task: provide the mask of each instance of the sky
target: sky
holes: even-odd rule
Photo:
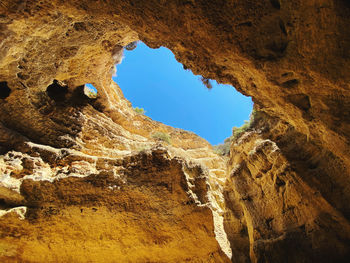
[[[145,109],[145,114],[155,120],[174,127],[194,132],[214,145],[223,143],[224,139],[232,135],[232,127],[236,126],[238,127],[244,124],[244,120],[248,120],[251,112],[253,104],[250,98],[242,95],[231,86],[227,85],[218,85],[216,81],[212,81],[213,87],[210,91],[204,86],[200,80],[200,76],[196,76],[189,70],[184,70],[181,63],[177,62],[172,52],[166,48],[162,47],[158,49],[150,49],[144,43],[139,42],[136,49],[130,51],[124,50],[124,58],[121,64],[117,65],[117,75],[113,77],[114,81],[119,85],[123,92],[125,97],[132,103],[133,107],[139,107]]]

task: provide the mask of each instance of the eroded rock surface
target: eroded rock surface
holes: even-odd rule
[[[244,262],[249,262],[248,255],[253,262],[346,262],[349,256],[349,242],[350,226],[348,218],[348,205],[344,203],[346,199],[346,188],[347,176],[340,167],[329,167],[329,164],[337,161],[334,155],[326,152],[322,153],[320,148],[307,140],[306,136],[295,131],[290,125],[264,115],[257,121],[254,129],[246,133],[232,145],[227,179],[224,192],[227,208],[225,218],[225,226],[233,251]],[[338,179],[331,179],[330,175],[337,175]]]
[[[350,255],[349,210],[350,193],[349,186],[350,155],[349,151],[350,7],[346,0],[301,1],[266,0],[262,1],[132,1],[58,1],[23,1],[3,0],[0,4],[0,152],[0,177],[1,235],[0,258],[4,261],[25,261],[34,262],[57,261],[190,262],[227,262],[232,254],[232,262],[346,262]],[[124,46],[139,39],[152,47],[167,46],[181,63],[196,74],[235,86],[241,92],[252,97],[258,110],[266,113],[248,133],[232,144],[230,159],[216,156],[206,141],[191,133],[169,127],[134,112],[118,85],[111,80],[115,64],[120,63]],[[88,98],[83,93],[85,83],[91,83],[99,90],[97,99]],[[156,131],[170,134],[171,145],[155,140],[152,136]]]
[[[230,262],[221,250],[215,238],[211,210],[206,206],[208,186],[205,182],[208,175],[204,172],[198,172],[199,167],[187,163],[182,159],[170,157],[165,148],[158,148],[121,159],[99,159],[95,162],[81,161],[68,162],[65,167],[58,169],[52,168],[53,164],[42,163],[37,165],[42,166],[46,165],[50,172],[56,172],[55,179],[40,180],[24,177],[21,184],[20,192],[24,199],[19,201],[27,208],[25,219],[19,217],[12,211],[1,217],[1,232],[2,260],[39,262],[68,261],[80,262],[84,261],[103,262],[145,262],[149,261],[168,262],[200,261],[211,262]],[[18,205],[16,199],[9,196],[3,200],[7,206]],[[27,157],[18,155],[17,159],[25,163]],[[192,187],[191,181],[195,183],[196,187]]]

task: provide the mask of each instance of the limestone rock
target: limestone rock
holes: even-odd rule
[[[0,203],[0,260],[12,262],[81,261],[164,262],[227,262],[232,254],[232,262],[347,262],[349,257],[350,149],[349,93],[350,69],[350,5],[344,0],[301,1],[297,0],[229,1],[132,1],[73,0],[69,1],[23,1],[3,0],[0,4]],[[256,109],[267,114],[252,126],[251,130],[233,143],[229,159],[215,155],[209,143],[192,133],[169,127],[134,112],[118,85],[111,80],[115,65],[120,62],[124,46],[140,39],[153,48],[164,46],[172,50],[177,60],[194,73],[233,86],[245,95],[252,96]],[[92,83],[98,90],[97,99],[84,95],[85,83]],[[153,138],[155,132],[167,133],[171,139],[171,145]]]
[[[249,252],[252,262],[346,262],[350,252],[348,243],[350,232],[350,225],[347,218],[346,189],[346,177],[338,167],[327,167],[326,162],[331,163],[337,161],[331,154],[320,152],[319,146],[307,141],[305,136],[295,131],[293,127],[265,115],[253,129],[242,136],[232,145],[228,176],[224,192],[227,208],[225,218],[225,225],[234,255],[243,260],[237,262],[250,261],[246,258]],[[330,179],[329,169],[336,178]],[[315,159],[316,151],[319,156]],[[330,184],[323,184],[326,180]]]
[[[201,184],[192,190],[184,171],[186,166],[186,174],[197,168],[188,166],[185,161],[178,158],[171,158],[165,149],[158,148],[113,161],[112,168],[88,175],[84,171],[81,164],[66,164],[72,173],[63,167],[58,172],[67,172],[67,177],[56,178],[52,181],[38,178],[23,178],[20,189],[27,211],[24,221],[9,214],[0,217],[2,244],[11,245],[1,257],[4,260],[39,262],[56,261],[65,262],[71,260],[75,262],[89,261],[100,262],[145,262],[150,260],[161,262],[181,262],[195,259],[210,262],[229,262],[227,256],[223,254],[214,236],[214,227],[210,209],[205,204],[207,191],[206,184]],[[97,163],[107,163],[112,160],[100,159]],[[78,176],[73,174],[78,171],[83,171],[84,175]],[[14,254],[8,254],[10,249]]]

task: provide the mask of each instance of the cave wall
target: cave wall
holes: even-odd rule
[[[2,257],[8,260],[35,261],[36,252],[30,253],[26,250],[41,242],[44,255],[49,255],[50,243],[40,230],[50,223],[65,220],[87,224],[94,218],[99,222],[94,228],[100,228],[115,212],[108,207],[115,201],[108,195],[110,202],[100,202],[107,185],[93,185],[89,194],[65,200],[64,195],[50,199],[52,187],[64,192],[77,191],[73,187],[91,182],[116,180],[120,166],[127,170],[128,163],[103,166],[100,161],[117,162],[126,159],[137,164],[140,151],[157,152],[158,143],[151,134],[158,131],[170,133],[172,145],[164,145],[172,158],[180,157],[189,163],[197,163],[207,174],[199,180],[182,174],[194,189],[203,189],[193,196],[185,189],[182,197],[172,201],[191,212],[201,206],[198,218],[205,218],[207,231],[184,224],[193,238],[209,245],[196,253],[186,250],[176,240],[156,243],[157,249],[176,247],[172,261],[211,262],[227,261],[231,254],[233,262],[287,262],[320,262],[345,261],[349,254],[349,177],[350,161],[349,146],[350,122],[349,114],[350,5],[344,0],[300,1],[265,0],[261,1],[194,1],[190,0],[110,1],[17,1],[3,0],[0,4],[0,128],[2,218]],[[119,87],[111,79],[114,66],[120,59],[124,45],[140,39],[153,48],[164,46],[173,51],[177,60],[194,73],[231,85],[244,94],[252,97],[256,108],[264,117],[238,141],[232,143],[230,160],[215,155],[206,141],[191,133],[172,128],[135,113]],[[140,182],[136,187],[130,178],[131,191],[141,192],[151,205],[154,194],[160,208],[169,195],[151,193],[154,185],[145,190]],[[80,88],[86,83],[91,83],[98,89],[98,97],[95,101],[85,97]],[[86,246],[83,240],[93,243],[97,236],[80,229],[86,236],[82,238],[69,234],[67,240]],[[101,258],[90,246],[76,254],[65,246],[65,256],[84,261],[83,251],[95,252],[96,260]],[[173,217],[166,212],[144,206],[165,225]],[[155,252],[140,254],[136,261],[167,261]],[[162,173],[157,160],[148,162],[148,168],[156,174]],[[46,88],[54,83],[59,84],[59,92],[51,97]],[[120,224],[131,219],[123,214],[113,222]],[[143,239],[152,248],[154,232]],[[128,236],[141,240],[133,229],[128,229]],[[54,251],[60,250],[65,243],[56,241]],[[87,207],[90,215],[86,218],[79,211]],[[114,179],[105,179],[105,173],[112,170]],[[139,222],[153,224],[153,220],[142,217]],[[32,230],[31,243],[23,238]],[[65,233],[51,239],[64,241]],[[191,202],[183,204],[180,198],[191,198]],[[66,190],[59,178],[72,187]],[[36,261],[54,260],[53,255]],[[104,213],[90,212],[91,206]],[[180,232],[171,222],[171,231]],[[127,259],[133,252],[124,250]],[[166,188],[167,180],[160,185]],[[73,199],[82,201],[70,204]],[[121,198],[119,209],[125,200]],[[16,239],[17,246],[10,245]]]
[[[159,147],[152,151],[144,152],[121,159],[100,158],[98,162],[78,161],[51,171],[58,180],[34,180],[28,177],[23,180],[20,187],[21,199],[15,196],[11,199],[5,194],[0,196],[5,197],[6,205],[18,208],[20,204],[26,210],[25,221],[12,212],[0,218],[1,248],[1,259],[5,262],[135,262],[184,262],[188,261],[229,262],[228,258],[222,251],[215,238],[211,209],[199,201],[205,201],[207,191],[206,184],[197,184],[196,188],[192,190],[189,178],[200,181],[205,180],[206,172],[199,172],[198,167],[186,163],[183,159],[170,157],[166,149]],[[40,170],[52,168],[52,164],[36,158],[11,152],[5,157],[8,164],[13,158],[13,154],[19,160],[37,170],[34,174],[38,175]],[[193,194],[199,199],[194,200]],[[193,190],[192,195],[187,194]]]
[[[225,226],[233,251],[242,260],[238,262],[295,262],[347,262],[349,257],[349,211],[344,192],[347,188],[347,176],[342,167],[335,165],[340,162],[333,154],[308,141],[305,135],[297,132],[290,125],[275,118],[271,118],[263,113],[259,113],[259,117],[255,121],[254,128],[247,132],[232,144],[231,148],[228,175],[224,191],[227,208],[225,218]],[[250,259],[246,258],[249,253]]]

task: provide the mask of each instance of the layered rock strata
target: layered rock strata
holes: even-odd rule
[[[342,167],[330,167],[329,164],[339,162],[333,154],[321,151],[320,147],[308,141],[306,136],[297,132],[288,124],[261,113],[253,128],[239,138],[232,146],[227,179],[225,183],[224,197],[227,208],[225,216],[225,229],[238,262],[346,262],[349,257],[349,242],[350,226],[348,218],[348,206],[344,202],[344,194],[347,176],[344,172]],[[337,176],[334,180],[330,175]]]
[[[17,210],[11,209],[1,217],[1,257],[4,261],[47,262],[151,262],[183,262],[188,261],[229,262],[228,258],[221,250],[215,238],[214,227],[211,210],[205,205],[208,201],[206,179],[208,175],[196,165],[186,163],[183,159],[170,157],[165,148],[157,148],[121,159],[101,158],[81,160],[64,159],[65,165],[54,162],[43,161],[40,157],[35,157],[15,152],[8,152],[4,159],[5,166],[13,172],[20,166],[24,167],[19,172],[34,169],[20,180],[20,195],[13,190],[10,196],[8,188],[2,195],[3,206],[16,207]],[[20,173],[16,176],[12,173],[11,177],[20,178]]]
[[[179,262],[226,262],[232,254],[232,262],[345,262],[349,257],[349,180],[350,158],[349,149],[350,5],[344,0],[301,1],[297,0],[231,1],[88,1],[21,1],[3,0],[0,4],[0,124],[1,214],[1,260],[38,262],[49,261],[82,261]],[[267,113],[248,133],[232,144],[229,160],[215,155],[206,141],[191,133],[172,128],[135,113],[117,85],[111,79],[115,64],[120,62],[124,46],[139,39],[152,47],[166,46],[173,51],[178,61],[193,72],[236,87],[242,93],[253,97],[257,110]],[[84,95],[84,83],[91,83],[98,89],[98,99],[92,99]],[[156,132],[169,133],[172,143],[160,145],[152,136]]]

